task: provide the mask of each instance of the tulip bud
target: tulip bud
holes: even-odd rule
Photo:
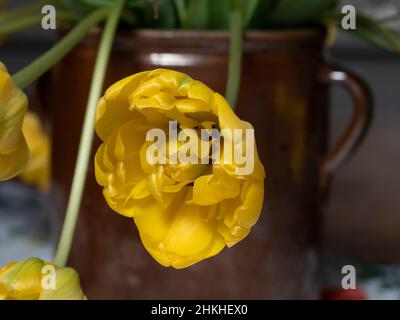
[[[10,298],[20,300],[33,299],[40,294],[41,288],[41,272],[43,265],[43,261],[37,258],[30,258],[25,260],[18,262],[11,267],[4,275],[2,281],[3,286],[7,289],[8,295]]]
[[[55,275],[55,279],[56,279],[54,288],[49,287],[43,290],[39,296],[39,300],[60,300],[58,299],[67,300],[85,300],[86,298],[80,286],[79,276],[75,270],[71,268],[64,268],[56,271]]]
[[[86,299],[81,289],[78,274],[71,268],[59,268],[54,264],[45,262],[37,258],[29,258],[22,261],[8,264],[0,270],[0,300],[82,300]]]

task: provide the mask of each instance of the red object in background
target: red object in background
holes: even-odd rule
[[[321,296],[321,300],[368,300],[367,294],[361,289],[327,289],[322,292]]]

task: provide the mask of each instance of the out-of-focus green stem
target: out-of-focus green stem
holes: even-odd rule
[[[246,29],[250,23],[251,20],[258,5],[259,1],[260,0],[247,0],[246,5],[243,16],[243,25],[244,29]]]
[[[242,15],[240,6],[236,6],[231,12],[230,21],[230,39],[229,58],[228,75],[228,79],[225,97],[233,109],[235,108],[238,96],[240,84],[241,72],[242,49],[243,43]]]
[[[356,20],[357,24],[356,29],[345,30],[347,31],[360,36],[365,40],[383,49],[400,53],[400,36],[393,31],[386,28],[371,18],[361,14],[357,14]],[[324,20],[327,22],[332,22],[340,26],[342,20],[345,15],[336,11],[332,11],[334,12],[329,12],[324,15]]]
[[[18,18],[19,19],[2,22],[0,22],[0,36],[3,36],[21,31],[41,24],[44,15],[40,14],[33,14]],[[57,20],[62,21],[75,20],[74,15],[68,12],[57,12]]]
[[[116,31],[124,4],[124,0],[116,0],[114,4],[110,9],[110,14],[103,32],[98,53],[96,60],[84,122],[73,180],[63,228],[60,240],[55,257],[55,263],[59,266],[64,267],[67,262],[71,247],[78,217],[82,199],[90,157],[94,132],[94,121],[96,110],[97,102],[101,95],[109,59]]]
[[[23,30],[40,24],[43,18],[43,15],[39,14],[34,14],[14,20],[13,20],[0,23],[0,35],[3,36]]]
[[[56,0],[42,0],[34,3],[29,4],[21,6],[13,10],[4,11],[0,13],[0,23],[3,23],[5,21],[12,21],[18,19],[23,16],[31,14],[36,14],[41,12],[41,8],[45,5],[53,4]]]
[[[177,11],[180,23],[181,28],[182,28],[186,25],[187,13],[187,12],[184,0],[175,0],[175,4]]]
[[[103,20],[104,20],[109,10],[105,8],[99,8],[83,20],[77,25],[61,40],[52,48],[29,65],[17,73],[13,76],[15,83],[21,88],[27,87],[52,67],[60,60],[84,37],[88,30]]]

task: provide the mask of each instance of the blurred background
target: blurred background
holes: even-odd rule
[[[324,262],[321,282],[327,286],[339,285],[342,276],[340,272],[344,264],[356,264],[360,282],[361,281],[370,298],[383,299],[400,299],[400,198],[397,184],[400,180],[400,79],[400,56],[385,52],[342,32],[338,32],[336,43],[326,53],[328,61],[346,67],[361,76],[370,85],[375,103],[375,117],[370,131],[366,140],[355,155],[335,176],[328,204],[325,209]],[[0,183],[0,265],[29,256],[39,256],[45,259],[51,259],[54,243],[50,225],[51,213],[50,200],[39,192],[16,181]],[[10,73],[17,71],[51,46],[54,40],[54,32],[37,29],[16,35],[0,48],[0,60],[5,62],[10,69]],[[400,0],[354,0],[342,2],[354,6],[400,32]],[[343,89],[336,88],[332,90],[331,114],[332,120],[331,136],[333,141],[342,130],[342,126],[350,116],[351,99]],[[31,2],[28,0],[12,0],[9,7]]]

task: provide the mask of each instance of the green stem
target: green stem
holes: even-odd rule
[[[0,36],[3,36],[21,31],[41,24],[43,18],[43,14],[32,14],[25,17],[22,17],[12,21],[0,22]],[[57,18],[58,22],[63,21],[74,20],[74,15],[70,13],[66,12],[57,12]]]
[[[235,108],[237,100],[240,85],[241,71],[241,66],[243,38],[242,21],[242,14],[239,6],[238,6],[232,10],[230,17],[230,42],[229,55],[228,78],[226,92],[225,96],[227,100],[233,109]]]
[[[248,0],[244,11],[243,24],[244,28],[246,29],[249,25],[258,5],[259,1],[260,0]]]
[[[36,13],[40,13],[42,11],[40,10],[44,5],[51,4],[52,4],[56,1],[52,0],[43,0],[34,3],[21,6],[13,10],[9,11],[3,11],[0,15],[0,23],[2,23],[5,21],[11,21],[19,18],[24,15]]]
[[[186,7],[184,1],[185,0],[175,0],[175,4],[180,23],[181,28],[182,28],[186,25],[187,13]]]
[[[40,24],[43,18],[43,15],[39,14],[34,14],[36,15],[30,15],[26,17],[20,18],[16,20],[9,21],[3,22],[0,25],[0,35],[2,36],[20,31],[21,30],[36,26]]]
[[[111,9],[110,14],[103,32],[93,74],[92,81],[84,122],[79,148],[75,170],[63,228],[60,240],[55,257],[55,263],[61,267],[65,266],[68,258],[72,243],[81,204],[91,152],[94,133],[94,121],[97,103],[101,95],[105,76],[115,34],[124,4],[124,0],[117,0]]]
[[[77,25],[61,40],[51,49],[41,56],[28,66],[17,73],[13,76],[15,83],[21,88],[27,87],[52,67],[68,53],[85,35],[89,29],[104,19],[107,15],[109,9],[101,8],[95,11]]]

